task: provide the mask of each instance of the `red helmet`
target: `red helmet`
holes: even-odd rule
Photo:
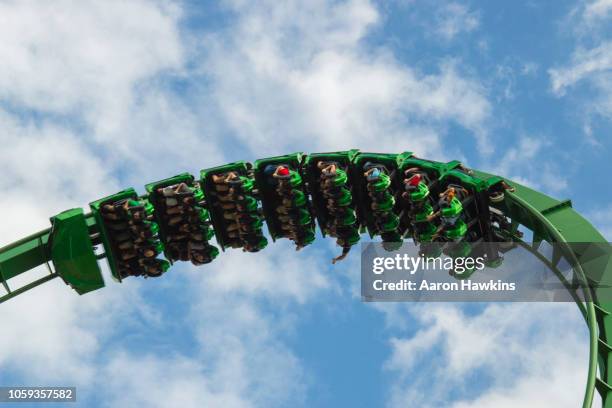
[[[421,174],[417,173],[416,173],[407,180],[407,183],[412,186],[419,186],[417,185],[421,182],[422,178]]]
[[[289,174],[289,169],[285,166],[279,166],[277,170],[277,174],[280,176],[288,176]]]

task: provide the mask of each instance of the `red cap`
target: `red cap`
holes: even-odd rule
[[[277,169],[277,174],[281,176],[285,176],[289,175],[289,169],[287,167],[283,166],[279,166],[278,171]]]

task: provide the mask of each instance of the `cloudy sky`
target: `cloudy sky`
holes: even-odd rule
[[[0,0],[0,242],[5,244],[47,226],[50,215],[132,186],[141,191],[146,182],[239,159],[249,160],[296,151],[312,152],[353,148],[375,151],[413,151],[424,157],[443,160],[461,159],[469,166],[505,175],[560,198],[572,198],[574,205],[612,239],[612,192],[609,187],[612,120],[612,0],[498,2],[449,0],[246,1],[60,1]],[[362,304],[359,299],[358,252],[332,267],[333,242],[320,240],[297,256],[287,242],[278,242],[255,256],[229,250],[207,267],[176,266],[159,280],[129,279],[118,285],[107,277],[107,288],[79,298],[58,279],[1,306],[0,383],[7,385],[77,385],[79,407],[447,407],[460,408],[578,406],[586,379],[587,331],[575,305],[542,304]]]

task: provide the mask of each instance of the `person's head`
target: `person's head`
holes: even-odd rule
[[[336,164],[333,162],[324,162],[322,161],[317,164],[318,168],[321,169],[321,174],[326,177],[334,176],[336,171]]]
[[[454,187],[451,187],[446,190],[447,200],[450,202],[456,195],[456,191]]]

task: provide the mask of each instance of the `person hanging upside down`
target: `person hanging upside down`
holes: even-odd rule
[[[457,197],[458,192],[456,187],[449,186],[444,192],[440,193],[438,204],[440,209],[428,217],[428,222],[440,216],[444,224],[451,226],[453,226],[463,210],[462,202]],[[462,188],[459,192],[465,194],[469,192]]]
[[[418,172],[411,175],[403,181],[405,190],[406,190],[402,195],[403,198],[411,202],[421,202],[429,196],[429,188],[427,185],[423,176],[420,172]],[[407,176],[417,169],[409,169],[405,171],[406,176]]]

